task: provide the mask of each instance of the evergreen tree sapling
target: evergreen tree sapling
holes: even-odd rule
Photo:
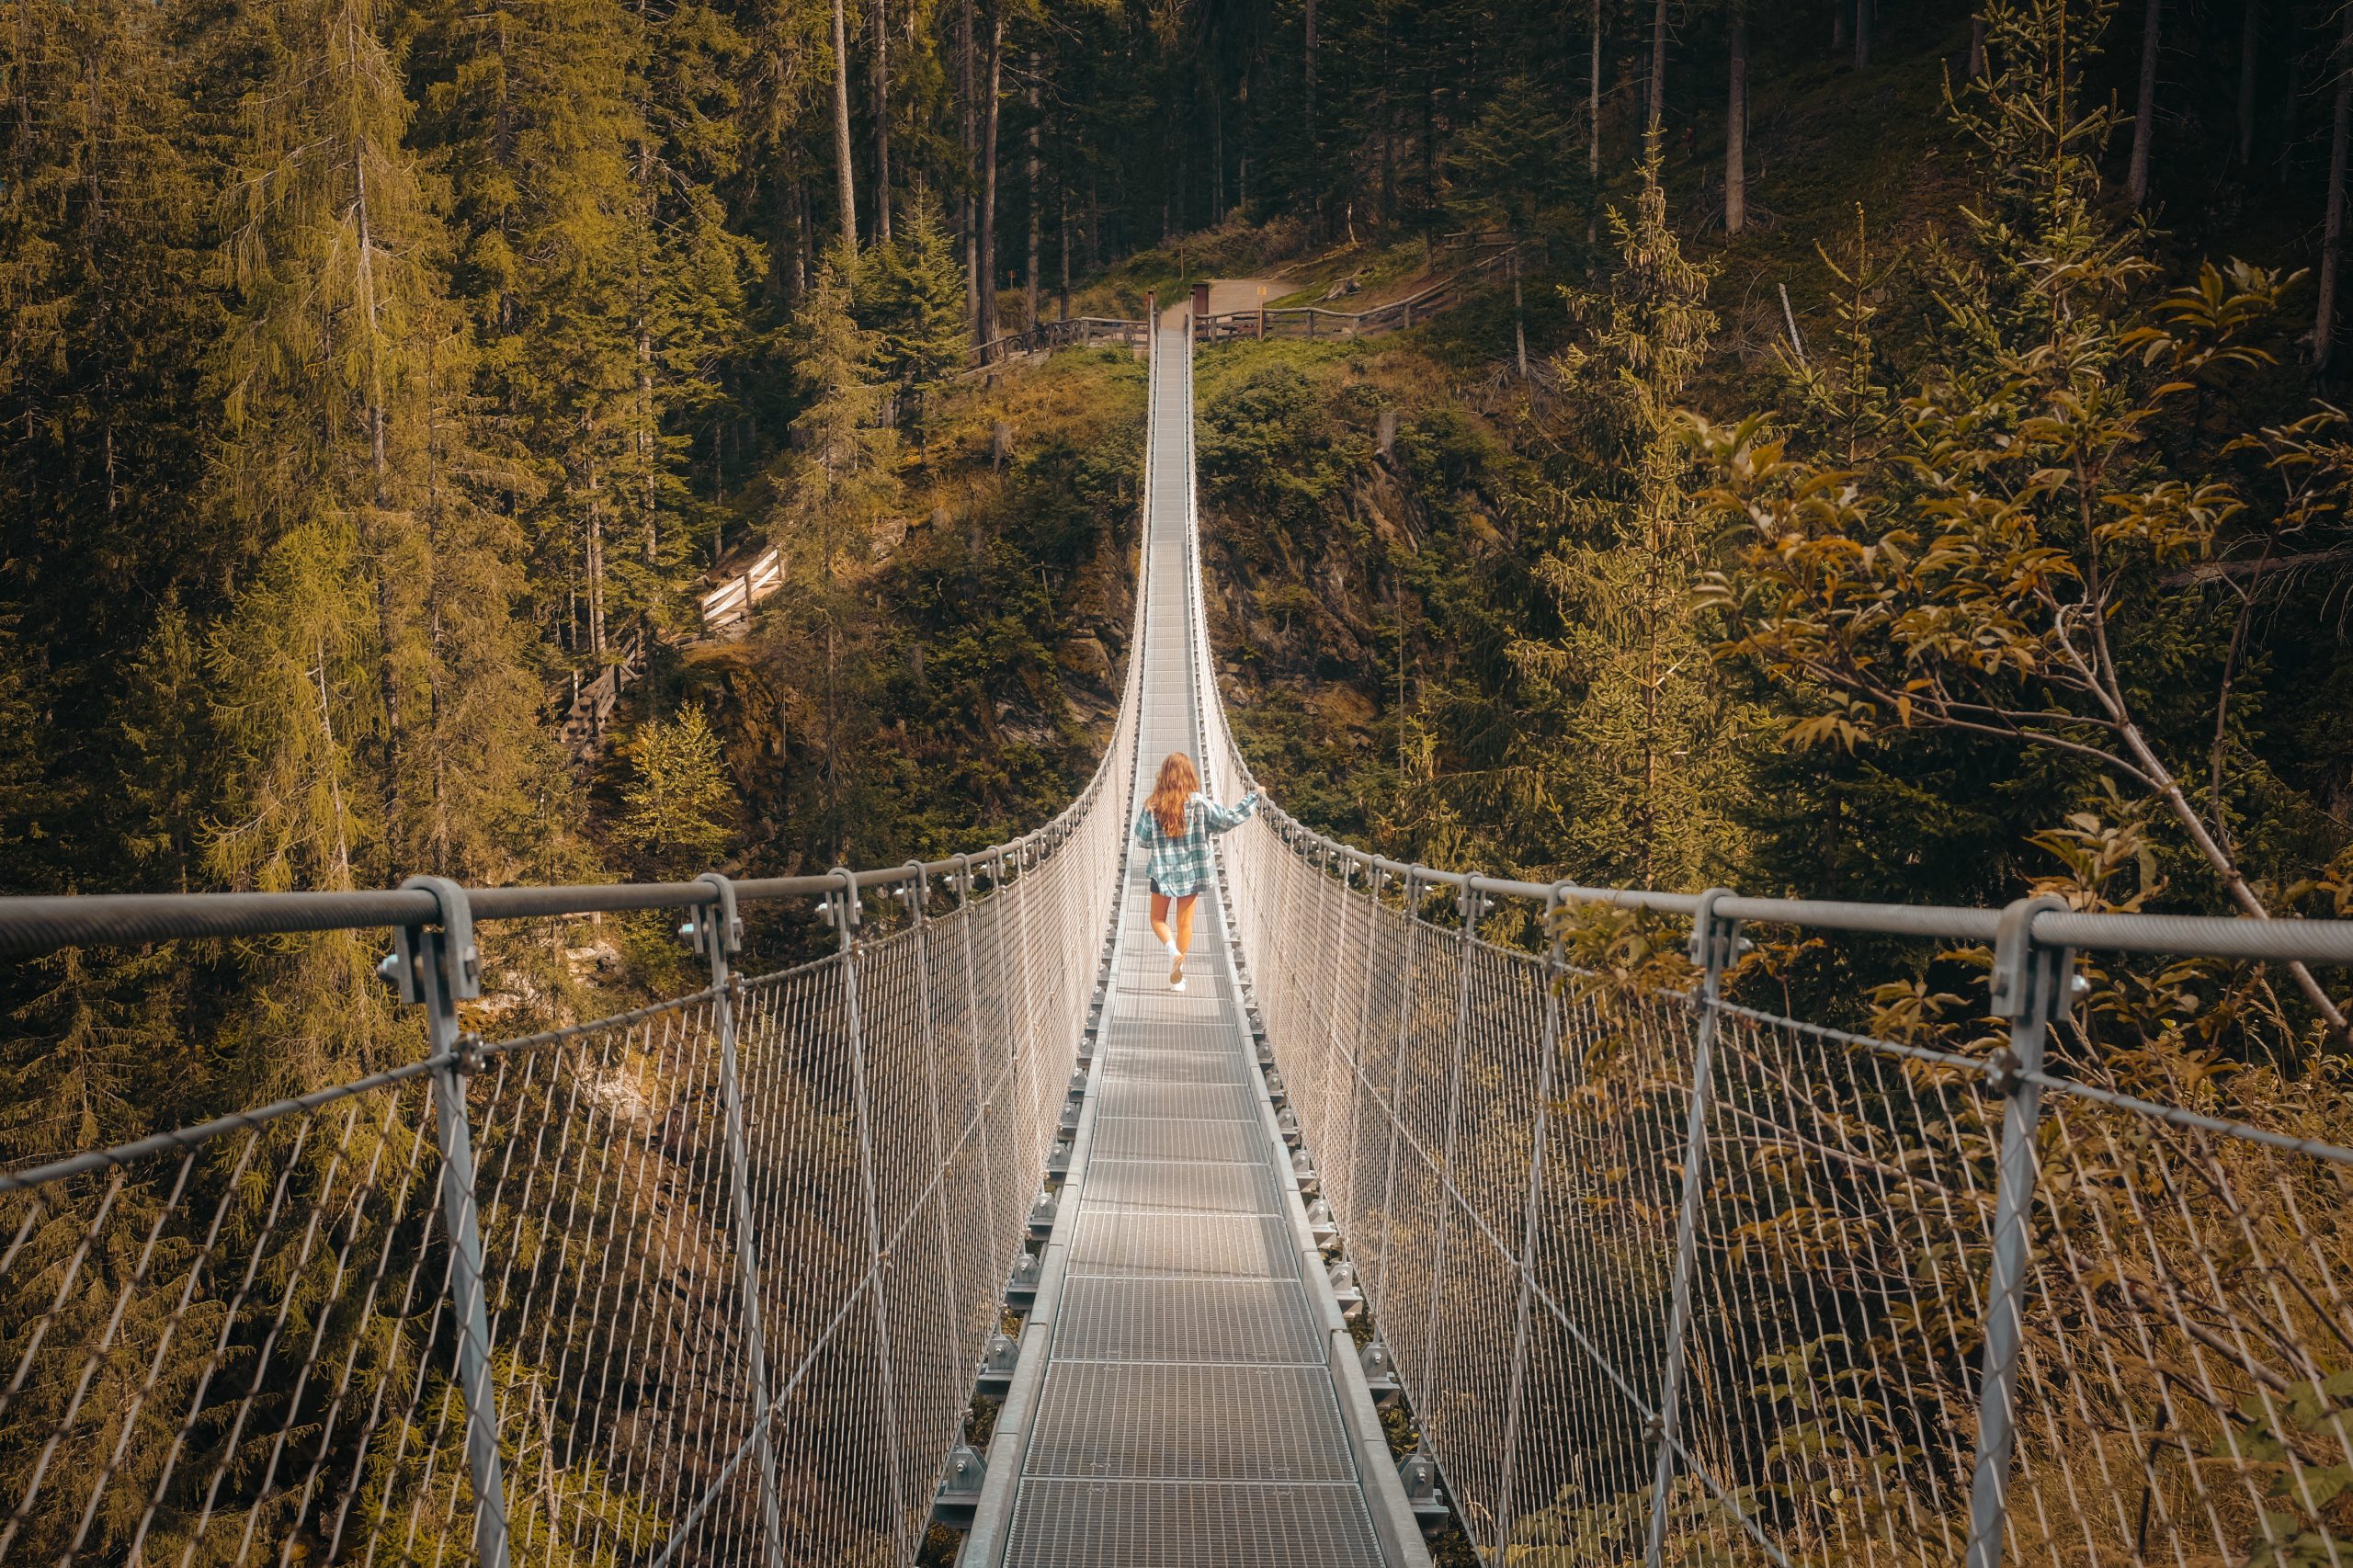
[[[1740,853],[1733,816],[1743,790],[1733,713],[1708,665],[1706,631],[1691,595],[1703,563],[1701,520],[1680,406],[1718,323],[1706,306],[1707,269],[1685,257],[1670,228],[1653,156],[1631,213],[1609,212],[1620,263],[1605,298],[1572,297],[1573,312],[1592,322],[1591,335],[1555,362],[1564,391],[1554,439],[1563,444],[1561,527],[1534,570],[1554,602],[1558,629],[1519,637],[1509,652],[1532,703],[1556,710],[1530,730],[1516,761],[1526,807],[1556,816],[1568,867],[1580,880],[1661,887],[1699,886],[1723,876]]]
[[[718,740],[700,708],[688,707],[672,720],[653,719],[639,726],[629,747],[633,779],[623,793],[626,811],[619,829],[652,880],[682,880],[714,866],[730,839],[733,801]]]

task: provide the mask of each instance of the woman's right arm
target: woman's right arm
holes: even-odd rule
[[[1203,796],[1209,830],[1214,834],[1222,834],[1239,825],[1255,812],[1259,800],[1257,792],[1254,790],[1233,807],[1221,806]]]

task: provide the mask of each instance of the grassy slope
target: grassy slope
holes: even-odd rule
[[[1077,349],[948,387],[935,398],[923,436],[902,448],[903,496],[865,561],[841,565],[858,606],[847,757],[858,807],[847,850],[857,865],[881,864],[973,848],[1035,826],[1069,800],[1088,775],[1110,730],[1132,604],[1134,513],[1143,392],[1141,365],[1117,349]],[[815,717],[808,703],[810,632],[786,594],[764,603],[749,638],[667,653],[650,678],[631,690],[620,725],[690,699],[707,703],[722,729],[742,811],[736,861],[749,872],[789,871],[826,863],[827,849],[809,838]],[[613,820],[631,769],[624,748],[608,758],[596,779],[601,818]],[[994,433],[1000,423],[1010,430],[1010,454],[997,458]]]

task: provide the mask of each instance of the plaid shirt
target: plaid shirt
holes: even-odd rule
[[[1163,832],[1156,817],[1147,809],[1140,813],[1134,831],[1135,841],[1150,849],[1149,874],[1159,892],[1169,897],[1183,897],[1198,892],[1211,876],[1210,836],[1232,830],[1256,812],[1258,798],[1255,790],[1234,807],[1221,807],[1198,791],[1189,798],[1185,808],[1184,831],[1173,837]]]

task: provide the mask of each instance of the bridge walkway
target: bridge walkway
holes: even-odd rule
[[[1169,988],[1165,953],[1150,931],[1142,857],[1126,864],[1114,957],[1088,1087],[1018,1369],[989,1453],[989,1483],[961,1568],[1417,1568],[1429,1562],[1391,1462],[1348,1331],[1323,1268],[1257,1059],[1216,898],[1203,897],[1184,992]],[[1169,750],[1203,754],[1188,576],[1192,568],[1189,344],[1178,312],[1161,322],[1154,358],[1138,778],[1148,780]]]

